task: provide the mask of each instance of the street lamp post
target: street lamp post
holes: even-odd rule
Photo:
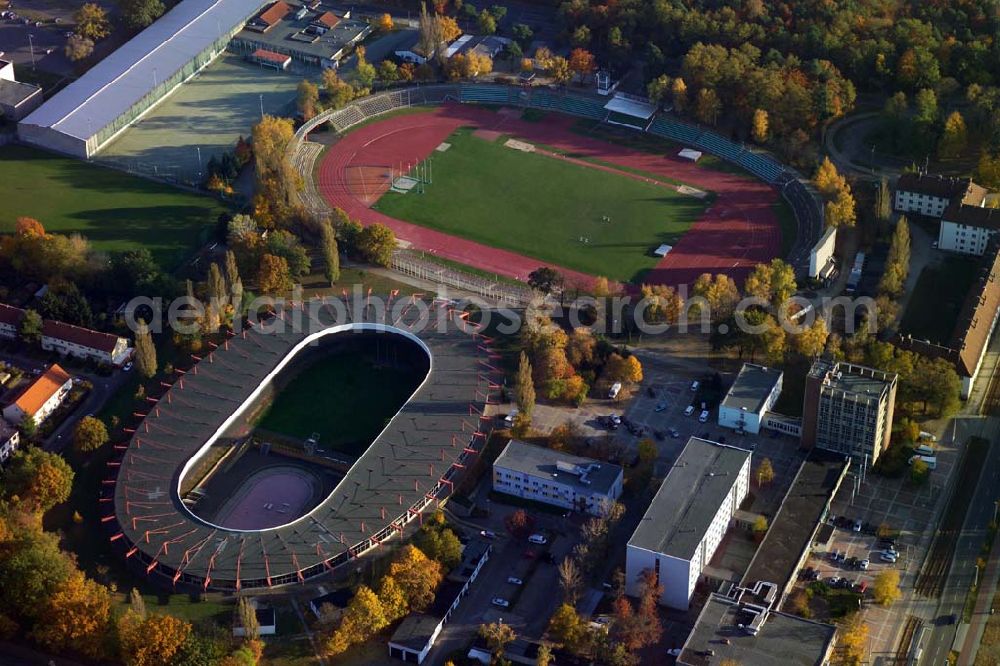
[[[29,32],[28,36],[30,56],[33,70],[35,69],[35,60],[33,46],[33,35]]]

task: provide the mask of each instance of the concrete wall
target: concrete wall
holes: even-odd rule
[[[915,213],[931,217],[940,217],[950,203],[949,199],[911,192],[897,190],[895,194],[894,203],[895,210],[902,213]]]
[[[988,229],[959,225],[942,219],[938,239],[939,249],[978,256],[983,256],[990,238],[997,232]]]
[[[657,561],[659,561],[659,581],[664,590],[660,598],[660,603],[668,607],[687,611],[694,586],[692,580],[697,583],[698,571],[692,571],[691,562],[628,545],[626,555],[626,592],[631,596],[638,596],[642,573],[646,570],[655,571]]]

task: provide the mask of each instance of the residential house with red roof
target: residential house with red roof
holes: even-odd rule
[[[53,364],[43,373],[37,377],[8,405],[3,410],[3,417],[11,423],[19,425],[23,423],[26,418],[32,418],[36,424],[42,423],[54,410],[60,406],[72,387],[72,377],[62,368],[58,364]]]

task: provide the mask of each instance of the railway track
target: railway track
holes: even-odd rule
[[[921,623],[921,620],[917,616],[909,615],[904,626],[904,630],[896,649],[894,661],[895,664],[907,664],[909,660],[909,656],[912,642]]]

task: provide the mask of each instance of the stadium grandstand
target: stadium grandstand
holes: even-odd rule
[[[51,150],[89,159],[117,135],[222,53],[232,38],[264,4],[258,0],[183,0],[168,12],[31,113],[17,127],[21,141]]]
[[[657,111],[657,107],[646,98],[623,93],[615,93],[603,108],[608,112],[604,121],[611,124],[629,127],[645,131],[649,128],[652,120]]]
[[[364,297],[318,300],[292,305],[230,337],[185,372],[159,398],[150,398],[150,407],[127,445],[116,446],[122,457],[111,462],[102,500],[107,534],[133,566],[161,583],[186,589],[243,590],[303,582],[346,563],[404,533],[407,526],[448,496],[467,464],[480,452],[487,436],[485,406],[499,388],[490,339],[482,335],[451,302],[437,299],[430,303],[415,296],[390,299],[384,307],[376,308]],[[359,333],[404,338],[428,356],[427,377],[326,498],[307,513],[282,525],[260,529],[230,529],[196,516],[181,496],[182,484],[190,486],[189,474],[201,478],[202,458],[252,408],[274,378],[305,348],[341,336]],[[268,507],[252,505],[248,511],[261,512]]]

